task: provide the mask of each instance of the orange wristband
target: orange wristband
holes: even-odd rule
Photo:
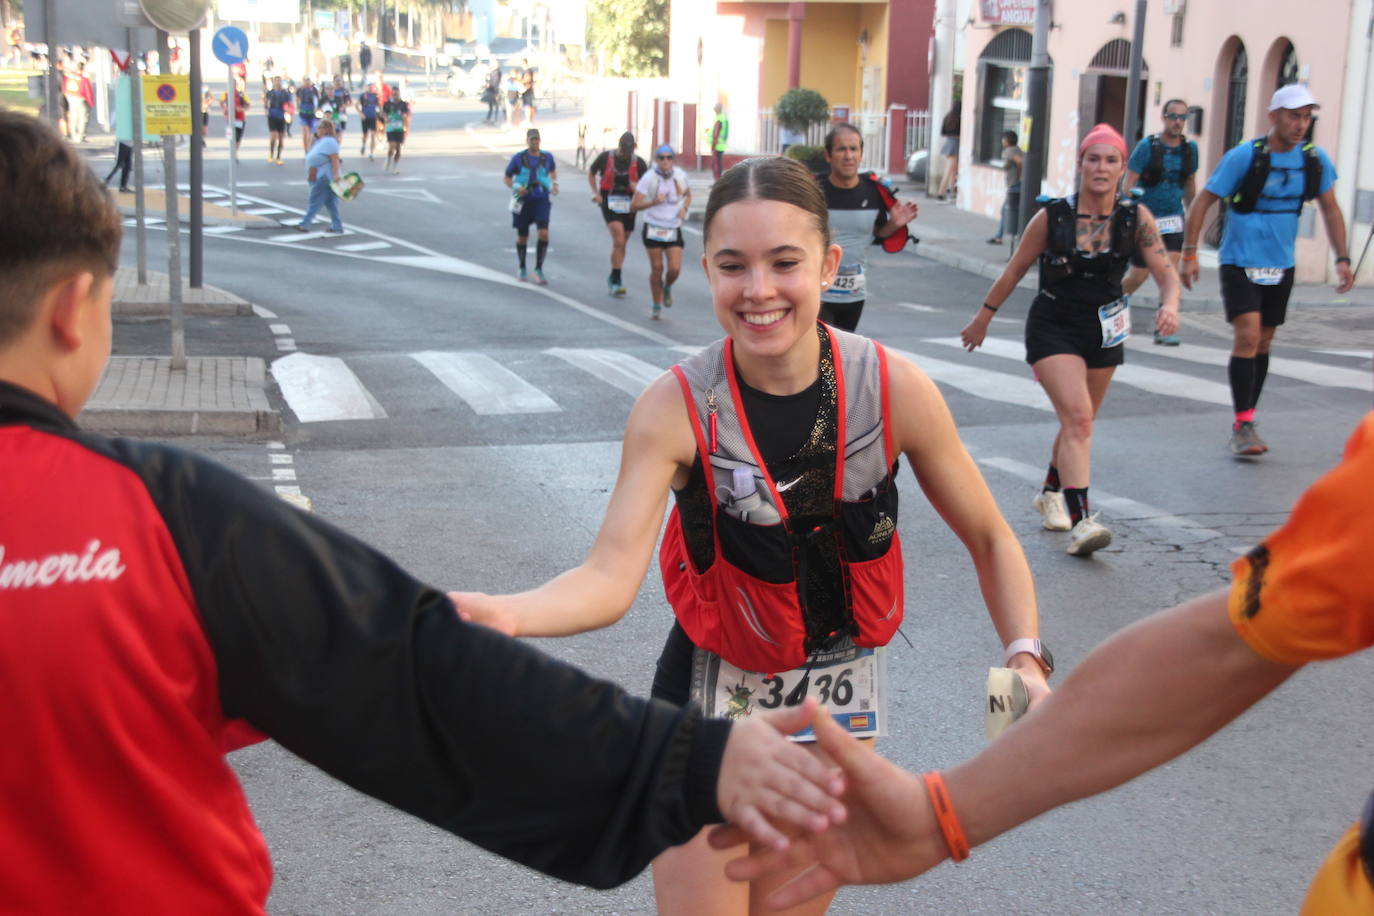
[[[968,858],[970,850],[961,825],[954,810],[941,771],[930,771],[923,774],[923,779],[940,828],[950,852],[953,861],[958,862]]]
[[[1184,261],[1198,261],[1198,255],[1192,255],[1184,254],[1181,259]]]

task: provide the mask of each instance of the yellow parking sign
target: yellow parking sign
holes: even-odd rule
[[[146,74],[142,76],[143,98],[143,114],[146,133],[156,135],[192,135],[192,108],[189,87],[189,74]]]

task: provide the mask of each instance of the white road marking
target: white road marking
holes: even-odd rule
[[[924,312],[937,313],[943,311],[939,308],[927,305],[903,302],[894,303],[899,307],[915,311]]]
[[[219,226],[208,226],[203,228],[203,232],[209,234],[224,235],[243,231],[245,227],[238,225],[221,225]]]
[[[304,232],[298,230],[291,233],[276,235],[268,237],[270,241],[289,244],[312,239],[323,238],[326,233],[322,231]]]
[[[245,209],[243,212],[253,215],[265,216],[286,212],[278,207],[259,207],[254,209]]]
[[[289,326],[285,324],[275,323],[277,324],[270,324],[269,327],[270,332],[275,335],[289,335],[291,332]]]
[[[428,190],[421,188],[379,188],[375,183],[367,187],[373,194],[377,194],[427,202],[441,204],[441,200]]]
[[[481,353],[425,351],[409,354],[480,415],[487,415],[559,412],[563,409],[544,393],[489,357]]]
[[[1093,486],[1093,503],[1098,507],[1109,511],[1112,516],[1164,529],[1184,543],[1195,543],[1217,539],[1228,539],[1225,534],[1202,525],[1196,521],[1129,498],[1117,496]],[[979,463],[1005,472],[1037,485],[1043,482],[1045,470],[1010,458],[994,456],[976,459]]]
[[[1231,402],[1229,386],[1194,376],[1130,364],[1118,366],[1112,381],[1158,394],[1229,406]],[[1025,351],[1023,342],[993,337],[987,337],[980,349],[992,356],[1024,362]],[[963,348],[959,338],[928,338],[926,342]]]
[[[272,470],[272,479],[279,481],[292,481],[296,480],[296,473],[293,468],[275,467]]]
[[[340,251],[356,252],[381,249],[391,247],[390,243],[382,241],[376,241],[372,242],[356,243],[352,244],[335,246]]]
[[[1374,351],[1362,350],[1333,349],[1315,351],[1323,354],[1350,357],[1368,361],[1369,360],[1374,360]]]
[[[272,464],[291,464],[293,461],[293,456],[289,454],[270,454],[269,458]]]
[[[576,349],[552,348],[543,351],[548,354],[557,357],[636,398],[640,395],[650,382],[662,375],[664,370],[623,352],[605,349]]]
[[[1270,355],[1268,373],[1272,375],[1296,379],[1320,386],[1348,388],[1367,392],[1374,388],[1374,377],[1366,371]],[[1133,337],[1128,340],[1128,347],[1157,355],[1210,365],[1224,367],[1229,364],[1230,352],[1226,350],[1183,343],[1175,347],[1157,347],[1147,338],[1137,339]],[[1350,355],[1360,355],[1361,351],[1344,351]]]
[[[271,370],[289,407],[302,423],[345,420],[380,419],[387,416],[385,411],[340,358],[297,353],[273,361]]]
[[[280,352],[295,352],[297,349],[297,345],[293,338],[289,337],[277,337],[275,341],[277,348]]]
[[[1029,376],[1020,376],[991,371],[981,366],[969,364],[957,364],[888,347],[889,351],[907,359],[915,364],[934,380],[982,398],[1052,412],[1053,408],[1047,396]]]
[[[278,317],[276,313],[264,307],[254,304],[252,307],[254,314],[265,319],[274,319]]]

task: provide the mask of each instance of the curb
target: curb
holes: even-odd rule
[[[160,410],[155,409],[88,408],[79,415],[78,422],[82,428],[103,434],[141,436],[219,435],[226,436],[266,436],[279,434],[282,429],[281,416],[274,411]]]
[[[167,318],[171,316],[172,302],[163,300],[150,301],[112,301],[111,313],[114,318]],[[245,302],[209,302],[183,301],[182,306],[186,315],[209,317],[233,317],[250,316],[254,314],[252,304]]]

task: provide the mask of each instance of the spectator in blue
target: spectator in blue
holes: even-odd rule
[[[300,223],[294,227],[301,231],[309,231],[315,216],[322,207],[327,208],[331,218],[330,233],[343,233],[338,200],[331,187],[331,181],[339,179],[341,169],[339,145],[335,136],[335,126],[331,120],[321,119],[315,127],[316,139],[306,156],[307,180],[310,188],[307,210]]]

